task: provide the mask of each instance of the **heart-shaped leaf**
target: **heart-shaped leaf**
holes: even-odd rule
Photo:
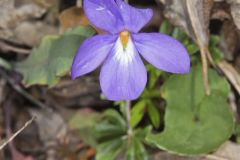
[[[192,68],[190,75],[174,75],[166,81],[163,87],[162,93],[167,102],[165,117],[165,128],[163,132],[159,134],[149,134],[147,137],[147,141],[162,149],[179,154],[192,155],[208,153],[215,150],[231,136],[234,127],[233,116],[227,101],[227,97],[229,93],[229,86],[226,80],[218,75],[214,70],[210,70],[209,75],[209,80],[212,93],[209,97],[204,94],[202,78],[201,66],[197,66]]]

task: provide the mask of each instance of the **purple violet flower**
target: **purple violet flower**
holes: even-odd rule
[[[147,80],[147,72],[140,55],[150,63],[157,68],[168,72],[182,74],[189,73],[190,63],[189,55],[183,45],[175,39],[167,35],[158,33],[138,33],[142,27],[148,23],[152,17],[153,13],[151,9],[138,9],[131,6],[121,0],[84,0],[83,6],[86,15],[92,24],[99,28],[104,30],[109,33],[94,36],[84,41],[81,45],[74,59],[72,67],[72,77],[73,79],[86,74],[94,70],[103,63],[100,74],[100,84],[104,95],[110,100],[132,100],[138,98],[145,88]]]

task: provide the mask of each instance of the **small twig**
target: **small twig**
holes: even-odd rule
[[[210,91],[208,77],[208,63],[206,53],[207,55],[207,49],[203,48],[200,49],[202,64],[203,79],[205,91],[206,95],[210,95]]]
[[[126,101],[126,107],[125,105],[126,109],[126,116],[128,127],[128,131],[127,132],[129,137],[132,137],[133,133],[133,130],[131,124],[131,102],[130,101]]]
[[[1,68],[0,70],[0,74],[3,78],[7,80],[7,81],[13,89],[30,101],[41,108],[49,108],[47,107],[42,103],[34,98],[34,97],[24,90],[9,77]]]
[[[201,18],[197,18],[199,17],[199,13],[198,10],[194,10],[196,2],[191,0],[186,0],[186,4],[188,13],[192,27],[195,37],[197,43],[200,48],[200,51],[202,63],[203,81],[206,95],[210,95],[210,91],[208,79],[208,61],[207,57],[208,49],[208,45],[207,34],[202,24]]]
[[[211,65],[215,68],[217,68],[216,63],[215,63],[211,54],[207,48],[206,55],[207,53],[207,58]]]
[[[15,52],[21,54],[27,54],[27,55],[31,53],[31,49],[25,49],[16,47],[6,43],[2,41],[0,41],[0,49],[4,51],[10,51]]]
[[[21,128],[9,138],[0,146],[0,150],[1,150],[9,143],[19,134],[28,126],[34,121],[36,117],[32,117],[31,119],[26,122],[22,128]]]

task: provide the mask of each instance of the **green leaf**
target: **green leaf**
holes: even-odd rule
[[[85,33],[83,27],[79,27],[82,29],[82,35],[78,32],[76,33],[75,31],[71,32],[70,31],[66,34],[60,37],[54,36],[46,36],[42,41],[40,45],[37,49],[34,49],[32,54],[24,61],[15,65],[16,70],[23,74],[23,83],[27,86],[33,85],[35,84],[48,85],[51,87],[55,85],[59,81],[60,77],[66,74],[70,70],[73,58],[77,51],[82,41],[86,39],[87,37],[92,35],[89,31],[90,27],[84,27],[86,32]],[[90,34],[87,36],[85,35]]]
[[[144,115],[145,111],[146,104],[145,100],[142,100],[138,102],[132,107],[131,114],[131,122],[130,120],[131,125],[133,128],[137,126],[142,119]]]
[[[148,160],[148,155],[142,142],[137,138],[133,138],[132,141],[129,142],[127,151],[126,156],[126,158],[124,159],[129,160]]]
[[[190,44],[186,46],[186,48],[189,54],[192,55],[193,55],[199,51],[199,47],[194,43],[190,43]]]
[[[160,94],[160,89],[156,88],[153,89],[145,89],[142,95],[141,96],[142,99],[159,98],[161,93]]]
[[[139,128],[135,130],[134,131],[134,136],[130,139],[131,140],[126,142],[127,146],[127,150],[126,157],[125,159],[130,160],[146,160],[148,159],[148,155],[146,151],[144,146],[145,140],[145,139],[147,135],[152,129],[152,127],[150,126],[148,126],[144,128]]]
[[[211,35],[210,38],[209,46],[209,50],[212,56],[215,61],[219,61],[223,59],[224,58],[224,54],[222,52],[219,48],[218,45],[220,41],[220,40],[219,36],[215,35]]]
[[[120,152],[122,151],[124,143],[124,140],[120,139],[122,138],[117,138],[119,139],[116,139],[109,141],[103,143],[97,146],[97,149],[96,160],[115,160],[115,159]]]
[[[97,145],[97,151],[96,160],[114,160],[118,155],[124,148],[125,139],[121,137],[126,136],[127,131],[127,127],[126,122],[121,115],[117,111],[112,109],[108,109],[108,110],[104,112],[104,116],[102,120],[95,126],[95,136],[97,137],[100,144]]]
[[[126,134],[127,130],[127,127],[126,122],[118,112],[114,110],[110,109],[108,109],[104,114],[103,121],[102,119],[101,123],[97,124],[95,128],[95,136],[101,141],[108,140],[111,138],[113,139],[117,137],[120,137]]]
[[[184,41],[188,40],[188,39],[187,35],[178,28],[174,28],[173,33],[172,31],[172,36],[179,40],[180,42],[184,43]]]
[[[219,44],[220,40],[219,36],[217,35],[211,35],[210,38],[210,46],[215,46]]]
[[[160,124],[160,114],[157,108],[154,103],[150,100],[148,100],[147,103],[147,109],[149,117],[152,123],[155,128],[159,128]]]
[[[124,128],[120,129],[121,123],[117,122],[122,120],[123,119],[119,117],[120,115],[117,111],[113,110],[109,110],[105,113],[105,115],[104,119],[100,121],[96,125],[96,129],[94,129],[95,135],[101,135],[101,137],[97,136],[99,141],[99,143],[97,146],[97,152],[96,159],[99,160],[112,160],[116,159],[117,156],[125,156],[126,159],[130,159],[143,160],[147,159],[147,153],[145,149],[143,144],[146,136],[150,131],[151,130],[151,126],[143,129],[138,129],[133,131],[133,135],[132,137],[128,137],[127,132],[127,128]],[[126,123],[123,125],[126,126]]]
[[[78,130],[80,134],[83,138],[87,139],[87,143],[89,143],[95,146],[96,146],[97,150],[96,159],[99,160],[114,160],[115,158],[124,148],[125,139],[121,137],[126,136],[127,129],[126,122],[118,112],[114,110],[110,109],[108,109],[101,115],[90,113],[92,114],[81,114],[81,117],[78,113],[70,122],[70,124],[71,128],[78,129]]]
[[[220,49],[216,47],[210,47],[209,50],[212,56],[215,61],[221,61],[224,57],[224,55]]]
[[[117,156],[121,155],[120,152],[123,155],[125,155],[125,159],[128,160],[146,160],[148,159],[148,155],[146,151],[143,143],[147,133],[149,133],[151,129],[151,127],[147,127],[145,128],[136,130],[134,136],[129,139],[128,140],[127,136],[123,137],[116,137],[115,139],[109,140],[106,142],[104,142],[97,146],[97,152],[96,159],[99,160],[112,160],[116,159]]]
[[[172,29],[171,26],[171,24],[166,20],[164,21],[163,21],[160,27],[159,32],[161,33],[170,34]]]
[[[167,102],[165,117],[165,127],[163,132],[159,134],[149,134],[146,139],[149,143],[153,144],[162,149],[179,154],[190,155],[204,154],[215,150],[229,138],[233,131],[233,115],[227,102],[227,98],[229,93],[229,86],[226,80],[218,75],[214,70],[209,69],[209,79],[211,91],[211,96],[206,96],[204,91],[201,66],[192,67],[190,75],[174,75],[165,82],[162,93]]]
[[[153,89],[155,87],[156,83],[160,76],[162,72],[151,65],[149,63],[147,66],[147,69],[149,73],[148,87],[149,89]]]
[[[236,140],[239,145],[240,143],[240,124],[236,124],[235,129]]]
[[[120,127],[124,129],[128,128],[127,127],[127,126],[126,122],[120,114],[120,113],[115,110],[111,109],[109,109],[105,111],[104,114],[106,118],[107,118],[109,122],[119,126]]]
[[[23,83],[28,86],[34,84],[44,84],[48,83],[50,84],[54,84],[58,81],[55,79],[51,77],[53,77],[52,75],[48,76],[47,77],[47,72],[48,72],[45,68],[46,65],[47,67],[47,61],[50,48],[53,43],[58,37],[56,36],[48,36],[44,37],[39,47],[39,48],[33,50],[32,54],[24,61],[18,64],[16,64],[15,68],[21,73],[23,74]],[[47,78],[50,77],[52,78]]]
[[[135,137],[141,140],[142,142],[147,143],[148,143],[146,140],[146,136],[151,132],[152,128],[152,126],[150,125],[144,128],[138,128],[134,130],[134,137]]]
[[[86,37],[90,37],[88,36],[93,35],[95,34],[95,30],[90,26],[86,27],[84,26],[78,26],[80,27],[72,28],[68,29],[64,34],[65,35],[70,35],[75,34],[73,35],[78,35]]]

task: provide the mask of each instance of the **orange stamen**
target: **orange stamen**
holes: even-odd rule
[[[124,49],[126,49],[129,39],[130,35],[131,34],[127,31],[122,31],[120,34],[120,39]]]

